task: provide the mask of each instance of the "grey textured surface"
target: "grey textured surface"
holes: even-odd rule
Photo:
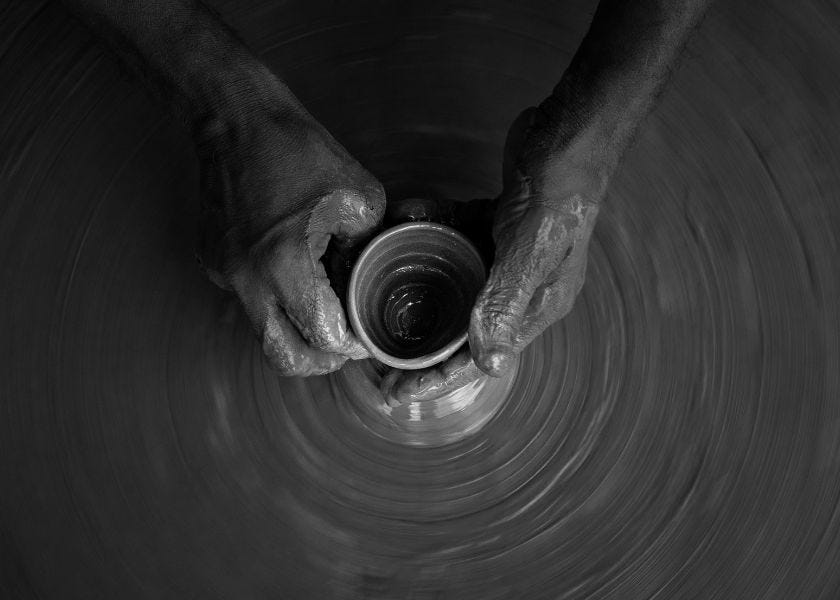
[[[446,447],[415,447],[375,433],[385,418],[351,392],[352,372],[308,380],[283,380],[269,370],[246,322],[230,299],[202,279],[192,258],[198,189],[195,161],[187,137],[97,43],[57,5],[18,1],[0,5],[0,491],[0,587],[9,598],[711,598],[836,599],[840,594],[840,122],[840,11],[834,2],[718,3],[706,19],[613,184],[594,234],[586,284],[573,312],[526,351],[507,398],[481,430]],[[465,199],[498,192],[502,139],[513,116],[549,92],[584,32],[595,2],[218,2],[216,7],[288,82],[309,109],[397,196],[436,193]]]

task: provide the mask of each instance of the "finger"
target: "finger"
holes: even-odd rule
[[[483,375],[473,361],[468,348],[465,347],[440,365],[427,369],[412,371],[405,371],[394,369],[383,378],[380,388],[384,397],[390,406],[395,406],[409,402],[433,400],[473,382]]]
[[[330,283],[322,263],[312,258],[311,254],[303,249],[284,242],[278,250],[269,275],[273,290],[290,320],[307,343],[315,349],[356,359],[366,358],[369,354],[349,328],[344,310]]]
[[[378,231],[385,212],[384,190],[374,179],[362,193],[339,191],[320,203],[309,220],[309,235],[313,240],[313,250],[316,255],[320,252],[319,244],[327,243],[320,259],[325,266],[333,288],[340,298],[345,297],[353,264],[357,258],[361,249]]]
[[[583,277],[564,263],[561,267],[561,275],[557,280],[539,287],[533,296],[525,317],[518,333],[515,345],[517,351],[521,351],[545,330],[550,326],[567,316],[574,306],[574,301],[582,286]]]
[[[525,211],[521,219],[506,230],[498,242],[495,259],[486,283],[477,299],[471,315],[469,338],[473,357],[478,367],[487,374],[498,377],[511,366],[516,350],[516,341],[521,324],[535,291],[560,264],[570,241],[568,222],[557,211],[541,206],[532,206]]]
[[[324,235],[335,237],[344,244],[353,244],[363,241],[377,230],[385,214],[385,193],[380,183],[372,178],[359,190],[344,189],[335,191],[320,200],[312,212],[307,227],[307,234],[323,243],[323,250],[326,250],[326,241],[322,239]]]
[[[570,248],[567,255],[556,272],[542,285],[535,291],[517,337],[516,348],[520,351],[552,324],[566,317],[571,311],[584,283],[588,257],[588,249],[589,241],[594,224],[595,210],[590,215],[579,230],[575,231],[573,244]]]
[[[272,250],[274,256],[267,262],[270,266],[268,275],[273,284],[273,290],[290,319],[303,337],[312,347],[327,352],[339,354],[355,359],[368,357],[367,351],[349,329],[344,310],[331,285],[321,259],[332,235],[348,243],[366,235],[378,225],[384,210],[380,187],[378,191],[372,188],[367,195],[352,191],[339,190],[320,200],[305,223],[305,234],[302,240],[288,236]]]
[[[263,283],[253,279],[246,281],[240,277],[234,279],[234,287],[248,316],[261,339],[263,351],[274,369],[284,376],[306,376],[323,374],[340,369],[347,357],[328,353],[309,347],[279,306],[277,299]]]

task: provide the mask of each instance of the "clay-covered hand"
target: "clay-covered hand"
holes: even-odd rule
[[[273,367],[283,375],[316,375],[338,370],[347,359],[365,358],[367,353],[348,327],[348,322],[321,260],[329,245],[343,251],[370,238],[384,214],[384,194],[381,184],[346,152],[344,148],[296,102],[284,94],[273,103],[270,98],[244,102],[233,118],[209,118],[199,125],[196,135],[201,168],[204,209],[204,235],[198,254],[212,281],[236,292],[262,343],[263,349]]]
[[[509,368],[516,355],[549,326],[568,314],[584,282],[588,245],[606,186],[605,170],[598,167],[598,145],[584,133],[569,133],[563,124],[553,121],[544,107],[527,109],[513,123],[506,142],[503,193],[496,201],[492,229],[495,253],[488,279],[473,308],[469,330],[469,345],[439,366],[419,371],[392,371],[383,378],[383,393],[391,404],[433,398],[474,381],[484,373],[499,377]]]

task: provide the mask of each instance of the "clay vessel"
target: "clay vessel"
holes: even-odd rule
[[[353,329],[374,358],[385,364],[402,369],[419,369],[444,361],[466,342],[471,308],[485,280],[485,267],[477,250],[467,238],[451,227],[431,222],[413,222],[390,228],[373,239],[364,250],[353,268],[348,291],[348,314]]]

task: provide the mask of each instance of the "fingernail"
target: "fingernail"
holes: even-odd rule
[[[495,377],[500,377],[509,369],[513,359],[513,354],[509,349],[501,347],[496,347],[490,349],[482,354],[477,363],[480,369],[489,375]]]

